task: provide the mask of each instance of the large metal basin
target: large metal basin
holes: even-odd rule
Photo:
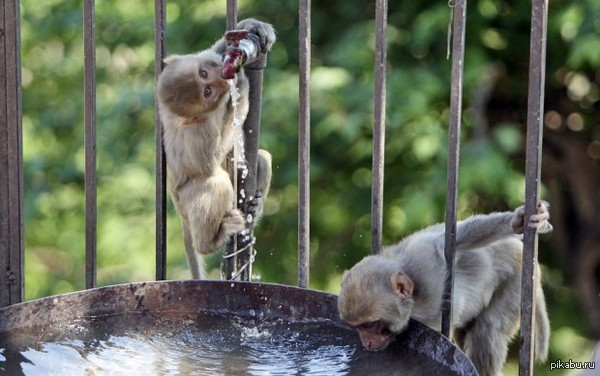
[[[219,281],[162,281],[111,286],[40,299],[0,309],[0,373],[9,374],[125,374],[164,375],[169,374],[284,375],[288,374],[359,375],[476,375],[473,365],[465,355],[444,337],[422,324],[412,320],[406,331],[385,351],[375,353],[364,351],[356,333],[338,318],[336,296],[322,292],[275,284]]]

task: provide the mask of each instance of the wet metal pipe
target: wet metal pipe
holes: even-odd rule
[[[227,31],[236,29],[237,23],[237,0],[227,0],[226,7],[226,29]],[[227,279],[231,279],[228,277],[236,274],[236,256],[228,257],[223,260],[226,277]],[[237,237],[233,236],[227,246],[226,254],[235,254],[237,250]],[[236,173],[236,166],[230,166],[231,170],[231,174]],[[234,190],[237,194],[237,184],[234,184]],[[234,180],[234,183],[237,183],[237,180]],[[237,196],[236,197],[236,203],[237,201]]]
[[[543,111],[546,53],[548,0],[533,0],[531,22],[528,103],[526,154],[525,218],[529,218],[537,212],[537,204],[539,200],[539,186],[541,170],[541,160],[543,129],[542,123]],[[521,316],[519,372],[519,376],[528,376],[533,374],[533,347],[535,319],[535,300],[533,299],[535,279],[540,278],[535,268],[538,250],[538,239],[536,231],[525,225],[523,242],[521,304]]]
[[[453,269],[456,242],[457,202],[459,160],[460,148],[460,136],[462,107],[463,65],[464,59],[466,14],[467,0],[457,0],[450,3],[453,23],[452,28],[452,72],[449,129],[447,178],[446,216],[445,221],[445,246],[444,250],[447,278],[444,290],[442,309],[441,333],[450,339],[451,333],[452,311]]]
[[[243,125],[244,139],[244,154],[247,171],[239,171],[235,165],[233,173],[237,173],[236,194],[238,209],[247,214],[250,202],[256,196],[257,188],[257,175],[258,145],[259,141],[263,72],[267,62],[267,55],[260,50],[260,44],[256,35],[250,34],[244,30],[230,30],[225,34],[228,44],[221,74],[223,78],[232,78],[241,65],[244,64],[244,70],[249,82],[249,112]],[[252,276],[252,264],[255,252],[253,247],[255,239],[253,233],[255,222],[249,215],[246,219],[246,231],[236,234],[228,246],[226,254],[226,261],[226,278],[244,281],[250,281]],[[228,26],[237,25],[229,17],[236,17],[234,11],[229,9],[230,4],[228,2]]]
[[[243,126],[245,157],[248,171],[246,177],[242,178],[242,171],[238,176],[238,189],[237,193],[238,201],[238,208],[244,213],[248,213],[249,201],[256,196],[257,188],[257,173],[258,147],[260,131],[261,101],[263,77],[263,71],[266,66],[267,59],[266,54],[260,53],[256,59],[245,65],[245,73],[248,78],[250,87],[249,94],[249,112]],[[246,233],[237,234],[237,250],[246,249],[236,257],[236,270],[240,275],[240,280],[245,281],[251,281],[252,270],[251,268],[254,256],[254,240],[253,229],[255,224],[254,219],[250,220],[246,220]],[[245,197],[241,203],[239,197]]]

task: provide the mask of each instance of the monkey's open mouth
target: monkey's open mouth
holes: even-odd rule
[[[395,336],[391,335],[390,336],[390,337],[383,342],[378,346],[369,348],[365,347],[365,349],[369,351],[374,352],[384,351],[389,345],[395,341]]]

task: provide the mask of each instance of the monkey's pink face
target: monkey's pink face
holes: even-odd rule
[[[362,343],[365,349],[369,351],[380,351],[385,349],[395,339],[395,335],[390,330],[386,324],[380,320],[376,321],[366,322],[351,326],[358,331]]]

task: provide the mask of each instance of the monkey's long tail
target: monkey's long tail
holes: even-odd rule
[[[184,237],[184,245],[189,267],[192,275],[192,279],[205,279],[204,262],[203,258],[194,251],[191,233],[188,225],[182,220],[183,233]]]
[[[540,362],[546,362],[548,355],[549,342],[550,334],[550,326],[546,308],[545,298],[540,281],[536,286],[535,299],[535,345],[534,343],[535,358]],[[540,274],[538,269],[538,271],[538,277]]]

